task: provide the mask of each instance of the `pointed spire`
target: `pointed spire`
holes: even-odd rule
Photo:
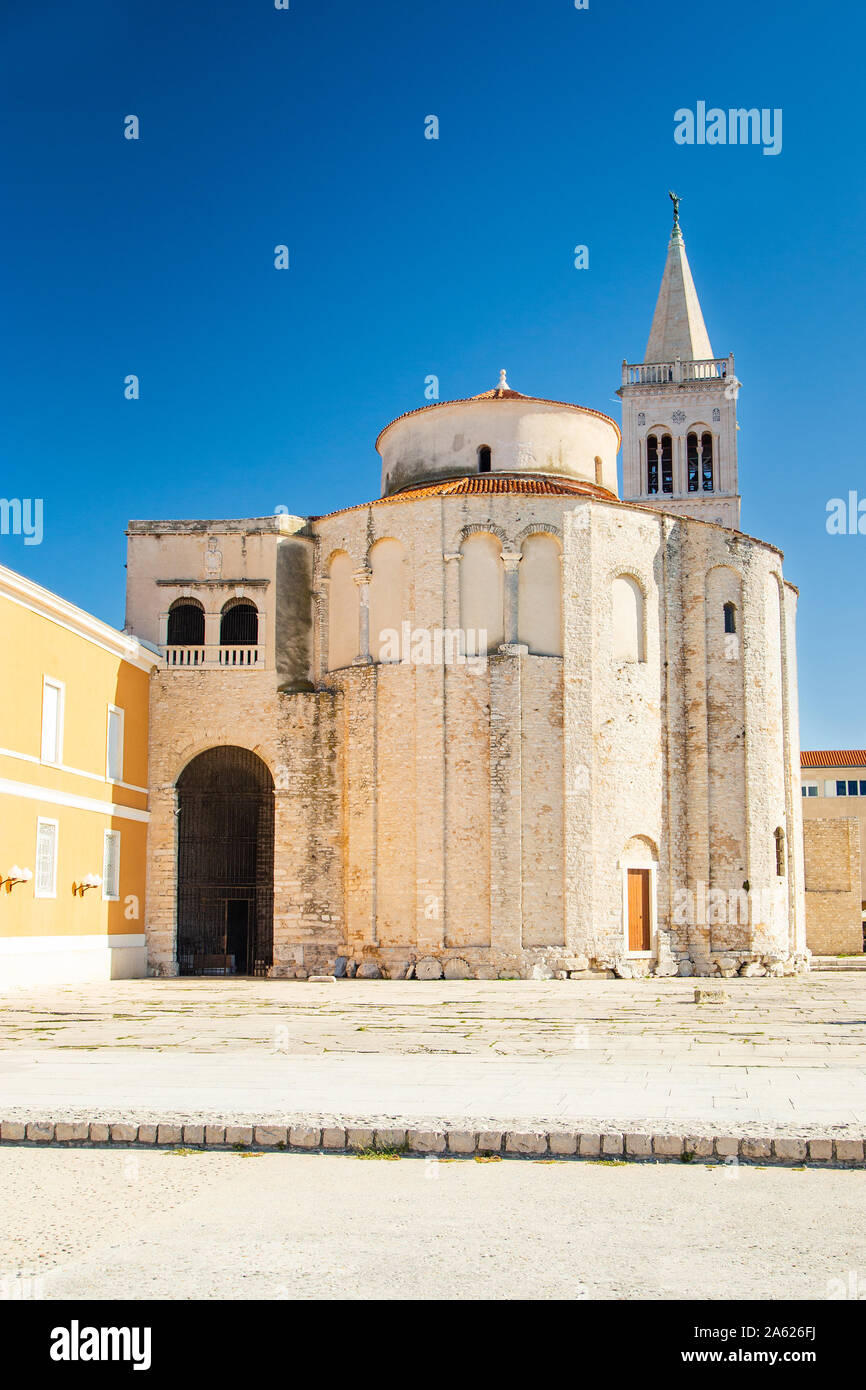
[[[670,193],[674,208],[673,226],[668,247],[667,258],[644,359],[647,363],[672,361],[679,357],[684,360],[691,360],[711,358],[713,354],[687,257],[679,219],[679,196]]]

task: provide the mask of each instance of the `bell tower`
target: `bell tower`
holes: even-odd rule
[[[733,354],[719,359],[713,354],[688,261],[679,220],[679,197],[672,193],[673,223],[663,276],[643,363],[623,362],[620,395],[623,405],[623,499],[712,522],[737,531],[740,520],[737,463],[737,396],[740,384],[735,377]]]

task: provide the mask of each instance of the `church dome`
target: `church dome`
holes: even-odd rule
[[[622,436],[615,421],[601,412],[569,403],[529,396],[510,388],[503,369],[497,387],[473,397],[428,405],[401,415],[384,428],[375,443],[382,460],[382,497],[429,484],[479,474],[512,476],[539,475],[594,484],[617,496],[616,458]]]

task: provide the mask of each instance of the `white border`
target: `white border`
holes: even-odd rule
[[[36,953],[47,953],[57,951],[90,951],[110,949],[141,948],[146,945],[146,937],[144,933],[118,934],[95,934],[90,935],[72,936],[28,936],[0,937],[0,957]]]
[[[149,673],[161,665],[161,659],[158,654],[153,654],[134,637],[122,633],[88,613],[4,566],[0,566],[0,595],[30,610],[102,648],[117,657]]]
[[[9,749],[0,747],[0,757],[7,757],[32,763],[39,765],[56,767],[60,771],[79,777],[98,782],[103,784],[107,781],[104,775],[90,772],[75,768],[65,764],[42,764],[39,757]],[[118,780],[113,780],[109,784],[147,796],[148,788]]]
[[[49,804],[93,811],[106,815],[148,823],[151,815],[148,811],[109,802],[51,790],[26,783],[20,783],[0,778],[0,794],[6,794],[32,800],[43,801]]]

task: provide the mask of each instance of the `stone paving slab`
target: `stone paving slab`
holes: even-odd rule
[[[613,1132],[753,1137],[861,1139],[866,1128],[866,975],[834,973],[789,979],[726,981],[726,1005],[695,1005],[693,981],[431,982],[340,981],[329,985],[259,980],[145,980],[22,991],[7,995],[0,1010],[0,1117],[8,1121],[156,1125],[201,1125],[438,1128],[514,1131],[566,1127]]]

